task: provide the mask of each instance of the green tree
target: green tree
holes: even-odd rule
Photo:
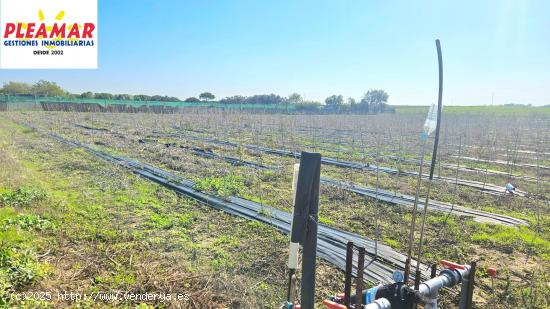
[[[115,100],[132,100],[132,96],[128,94],[116,94],[114,97]]]
[[[4,83],[4,85],[1,91],[3,94],[12,95],[28,95],[33,94],[32,85],[22,82],[17,82],[9,81],[11,82]]]
[[[293,93],[288,96],[288,102],[291,103],[295,104],[299,104],[303,102],[303,98],[300,94],[296,93]]]
[[[67,96],[67,92],[58,85],[57,84],[57,83],[44,80],[40,80],[32,86],[32,90],[34,94],[41,96],[60,96],[64,97]]]
[[[110,100],[114,99],[114,98],[113,94],[109,93],[95,93],[94,96],[95,100],[96,99]]]
[[[365,94],[360,103],[362,109],[368,112],[382,112],[386,109],[389,96],[384,90],[375,89],[371,89]]]
[[[208,92],[204,92],[199,95],[199,97],[200,99],[206,101],[213,100],[215,99],[215,95],[211,94],[213,93]]]
[[[146,95],[140,94],[142,95],[135,95],[134,98],[135,100],[142,101],[149,101],[151,100],[151,96],[147,95]]]
[[[355,99],[350,97],[349,97],[347,101],[347,104],[351,106],[349,107],[355,107],[357,103]]]
[[[186,102],[200,102],[200,99],[199,99],[195,97],[191,97],[187,98],[183,101]]]
[[[90,91],[89,91],[82,93],[80,96],[80,98],[85,99],[90,99],[94,98],[94,94]]]
[[[328,106],[333,107],[337,107],[343,105],[344,101],[343,96],[341,95],[334,95],[327,97],[325,100],[325,104]]]
[[[248,98],[244,96],[243,96],[238,95],[234,96],[223,98],[219,101],[220,103],[231,104],[246,104],[248,99]]]

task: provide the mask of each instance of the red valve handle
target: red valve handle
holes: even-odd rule
[[[328,309],[348,309],[343,304],[339,304],[334,302],[327,299],[326,298],[323,302],[323,305]]]
[[[496,277],[497,275],[497,269],[492,267],[491,267],[487,269],[487,272],[490,277]]]
[[[440,263],[445,266],[451,269],[457,270],[456,269],[464,270],[466,266],[452,262],[445,260],[441,260]]]

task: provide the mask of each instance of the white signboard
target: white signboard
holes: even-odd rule
[[[0,49],[0,68],[5,69],[97,69],[98,52],[97,0],[1,0],[0,23],[1,44]]]

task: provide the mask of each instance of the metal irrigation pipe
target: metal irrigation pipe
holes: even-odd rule
[[[435,164],[437,159],[438,146],[439,140],[441,121],[442,105],[443,83],[443,71],[442,56],[440,42],[437,38],[436,45],[438,57],[439,81],[438,103],[437,116],[437,120],[435,134],[435,138],[432,158],[431,163],[427,194],[424,205],[420,233],[419,248],[418,246],[417,261],[415,275],[415,289],[418,289],[420,282],[420,261],[422,250],[423,243],[424,239],[424,232],[427,210],[429,203],[430,193],[433,177]]]

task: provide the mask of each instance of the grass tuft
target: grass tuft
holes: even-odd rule
[[[47,195],[44,191],[34,188],[21,187],[15,190],[9,190],[0,194],[0,206],[21,207],[29,206],[31,204],[45,199]]]
[[[193,189],[204,192],[214,193],[222,197],[227,197],[237,195],[242,195],[245,190],[245,185],[244,180],[241,176],[235,175],[225,175],[227,176],[215,177],[210,177],[204,178],[196,182]]]

